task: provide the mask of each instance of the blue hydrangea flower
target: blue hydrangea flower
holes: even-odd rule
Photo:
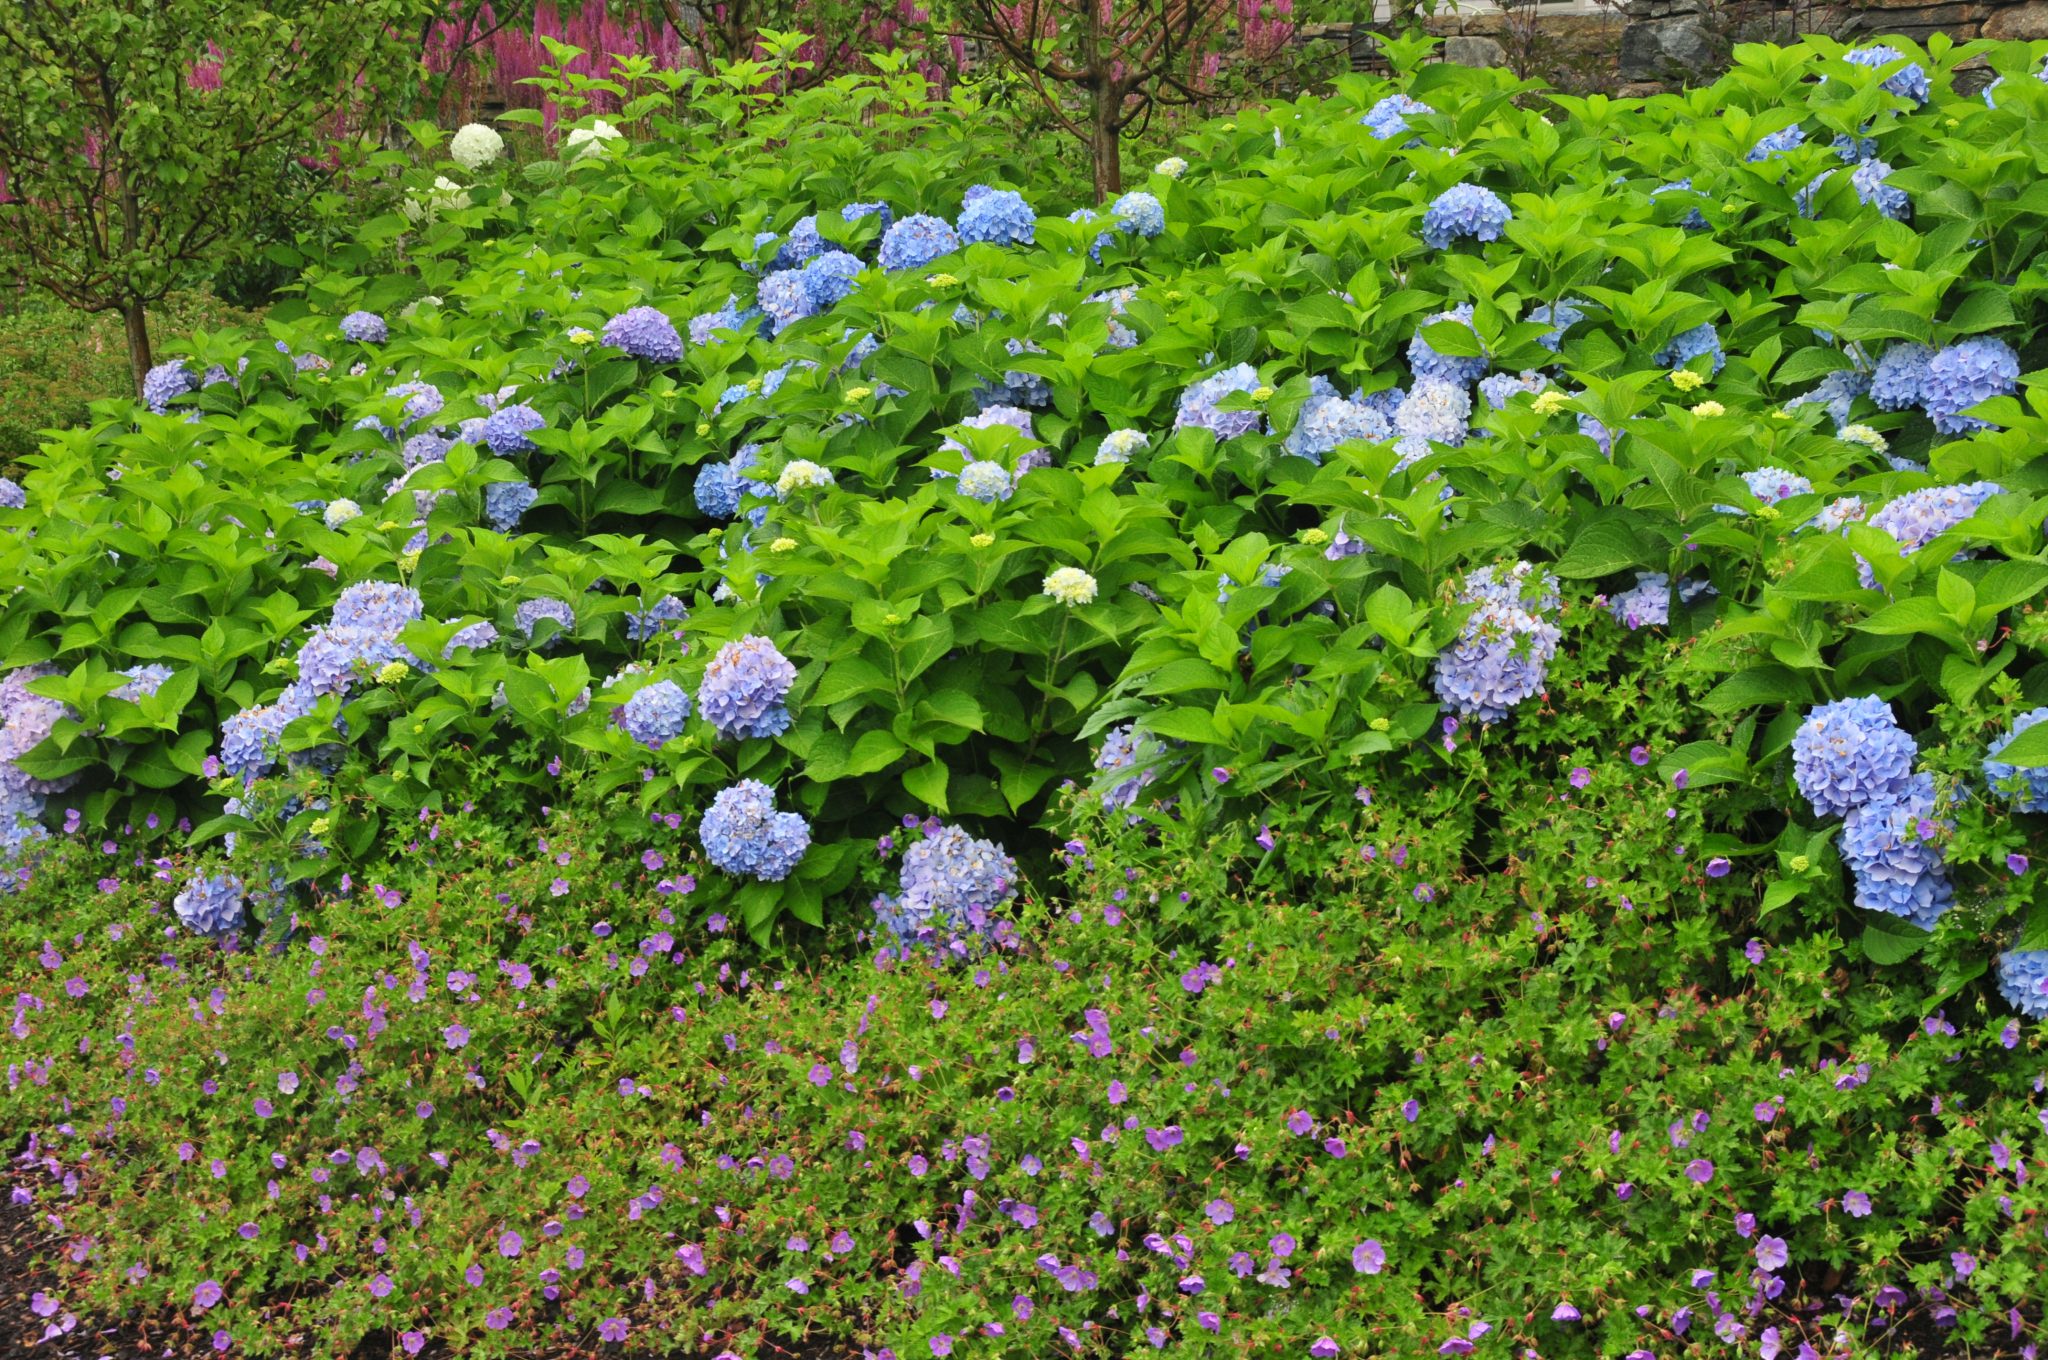
[[[921,267],[935,260],[960,249],[961,243],[952,226],[943,219],[925,214],[914,214],[892,224],[884,234],[878,254],[878,261],[885,270],[896,271]]]
[[[990,913],[1014,896],[1017,872],[1015,863],[998,843],[975,839],[959,826],[939,826],[905,852],[898,896],[881,900],[874,904],[884,926],[901,941],[909,942],[945,936],[982,933],[988,929]]]
[[[0,508],[9,509],[26,509],[27,500],[25,490],[11,478],[0,477]]]
[[[483,492],[483,505],[485,518],[492,528],[501,533],[511,533],[527,511],[537,502],[539,492],[526,482],[493,482],[485,485]]]
[[[2020,367],[2017,354],[2002,340],[1978,336],[1947,347],[1934,354],[1928,363],[1922,404],[1937,430],[1945,434],[1962,434],[1991,427],[1990,422],[1961,414],[1966,409],[1993,397],[2009,395],[2016,390]]]
[[[1129,462],[1132,457],[1149,449],[1151,439],[1141,431],[1127,428],[1112,431],[1100,442],[1094,461],[1096,465]]]
[[[358,309],[344,316],[339,324],[340,333],[350,340],[362,343],[382,343],[388,339],[388,325],[380,315]]]
[[[1656,355],[1653,362],[1666,368],[1678,368],[1703,355],[1711,355],[1711,374],[1719,374],[1726,360],[1715,327],[1710,323],[1702,323],[1674,337],[1667,346]]]
[[[1881,529],[1899,542],[1901,556],[1909,555],[1936,537],[1968,521],[1988,498],[2004,491],[1998,483],[1980,482],[1967,484],[1926,488],[1904,494],[1872,514],[1867,521],[1872,527]],[[1859,558],[1859,569],[1864,588],[1875,588],[1875,574]]]
[[[1051,381],[1041,375],[1023,370],[1005,370],[1000,383],[986,382],[977,385],[974,397],[984,405],[1043,406],[1050,404],[1052,397]],[[1013,357],[1025,354],[1044,354],[1044,348],[1033,341],[1014,337],[1005,341],[1005,350]]]
[[[655,363],[669,363],[680,359],[684,353],[683,341],[670,319],[656,307],[642,305],[634,307],[610,319],[605,325],[602,337],[604,343],[622,350],[632,357]]]
[[[1099,782],[1104,810],[1113,812],[1132,807],[1143,789],[1155,781],[1169,749],[1164,742],[1144,731],[1136,724],[1126,724],[1111,729],[1104,734],[1104,743],[1094,762],[1094,768],[1108,778]]]
[[[773,792],[758,780],[747,779],[719,793],[700,822],[699,835],[710,863],[727,873],[772,882],[784,880],[804,856],[810,843],[810,826],[799,814],[776,812]]]
[[[1873,138],[1852,137],[1846,134],[1839,134],[1833,138],[1832,146],[1838,158],[1846,164],[1854,165],[1875,157],[1878,142]]]
[[[1179,401],[1174,428],[1193,426],[1212,430],[1219,441],[1238,436],[1261,427],[1262,415],[1256,410],[1219,411],[1216,404],[1231,392],[1251,394],[1261,385],[1257,371],[1250,364],[1240,363],[1188,386]]]
[[[514,624],[529,642],[533,640],[538,622],[551,619],[561,630],[553,633],[541,644],[543,650],[552,650],[559,642],[563,634],[575,627],[575,614],[570,605],[558,599],[543,597],[521,602],[515,609]]]
[[[749,635],[724,645],[707,668],[698,692],[698,707],[721,738],[731,740],[775,737],[786,731],[793,719],[784,702],[796,679],[796,670],[767,637]]]
[[[1007,500],[1012,491],[1010,473],[998,463],[987,460],[977,460],[967,464],[959,474],[957,488],[961,494],[978,501],[991,504]]]
[[[691,708],[689,695],[672,680],[661,680],[637,690],[620,708],[618,722],[629,737],[652,750],[657,750],[684,730]]]
[[[801,270],[785,269],[771,273],[762,280],[757,291],[757,303],[768,319],[772,330],[777,332],[815,312],[814,298]]]
[[[1929,364],[1934,352],[1929,346],[1912,342],[1896,342],[1889,345],[1879,359],[1873,372],[1869,389],[1870,398],[1881,410],[1896,411],[1921,405],[1925,395]]]
[[[1890,186],[1886,181],[1893,169],[1888,163],[1875,159],[1867,159],[1857,166],[1851,176],[1851,181],[1861,203],[1875,205],[1884,216],[1902,222],[1910,220],[1912,207],[1906,191]]]
[[[984,191],[978,194],[971,190],[958,220],[958,233],[962,241],[1001,245],[1032,244],[1034,237],[1036,214],[1030,205],[1017,192],[976,186]]]
[[[127,682],[112,692],[112,697],[134,702],[155,694],[173,673],[169,667],[158,664],[146,664],[124,669],[121,673],[128,678]]]
[[[501,406],[485,420],[481,432],[483,440],[494,452],[501,456],[534,451],[537,446],[529,436],[533,432],[546,426],[546,419],[530,406],[522,403]]]
[[[1537,339],[1544,347],[1554,353],[1560,352],[1565,333],[1585,319],[1584,305],[1581,300],[1574,298],[1561,298],[1554,304],[1542,304],[1530,310],[1527,320],[1548,325],[1553,328]]]
[[[1811,494],[1813,489],[1810,479],[1777,467],[1766,467],[1742,473],[1741,478],[1752,494],[1763,506],[1771,506],[1791,496]],[[1713,508],[1720,513],[1737,514],[1746,513],[1741,507],[1718,505]]]
[[[1396,92],[1385,97],[1374,104],[1360,120],[1378,140],[1386,140],[1411,130],[1406,117],[1435,114],[1435,109],[1402,93]]]
[[[690,344],[708,345],[720,331],[743,332],[749,322],[760,315],[757,308],[749,307],[743,312],[739,307],[736,295],[729,294],[725,304],[717,310],[693,317],[687,325]]]
[[[331,624],[315,630],[299,650],[296,660],[300,684],[313,695],[347,694],[360,676],[393,661],[414,662],[409,652],[398,642],[394,632],[362,625]]]
[[[1513,213],[1500,197],[1484,187],[1463,183],[1445,191],[1430,204],[1424,215],[1421,232],[1425,244],[1434,249],[1445,249],[1455,240],[1468,237],[1481,242],[1498,240]]]
[[[443,651],[442,660],[449,660],[458,649],[466,648],[474,650],[481,650],[496,643],[500,635],[494,624],[488,621],[478,621],[464,627],[451,636]]]
[[[1124,194],[1114,201],[1110,209],[1117,222],[1118,229],[1147,239],[1159,237],[1165,229],[1165,215],[1163,206],[1155,196],[1143,191],[1132,191]]]
[[[1631,631],[1646,627],[1663,627],[1669,625],[1671,598],[1670,580],[1666,573],[1638,571],[1634,587],[1610,597],[1607,607],[1611,616]]]
[[[681,599],[672,595],[664,595],[646,609],[628,613],[626,629],[629,641],[640,643],[652,639],[668,624],[682,622],[688,618],[688,609]]]
[[[1888,704],[1874,696],[1859,696],[1832,702],[1812,709],[1794,735],[1792,746],[1795,784],[1819,817],[1843,815],[1858,807],[1898,796],[1910,781],[1917,752],[1913,738],[1899,726]]]
[[[2001,996],[2017,1011],[2035,1020],[2048,1020],[2048,950],[2007,950],[1997,956],[1997,976]]]
[[[1711,226],[1698,206],[1693,206],[1679,224],[1682,229],[1689,231],[1705,231]],[[1657,186],[1649,191],[1652,198],[1666,193],[1675,192],[1692,193],[1692,183],[1690,178],[1682,178],[1675,181]]]
[[[1769,134],[1758,140],[1746,155],[1745,160],[1751,163],[1758,163],[1773,156],[1789,152],[1798,148],[1804,143],[1805,135],[1802,128],[1795,124],[1779,131]]]
[[[1549,661],[1554,658],[1562,634],[1546,616],[1557,608],[1560,600],[1555,576],[1519,560],[1511,565],[1482,568],[1467,574],[1458,596],[1459,602],[1475,605],[1452,646],[1439,655],[1433,680],[1436,693],[1458,713],[1489,723],[1504,720],[1516,705],[1542,692]]]
[[[1468,435],[1472,403],[1470,393],[1461,385],[1438,377],[1423,377],[1414,383],[1395,414],[1392,424],[1396,434],[1406,439],[1422,440],[1460,446]],[[1415,456],[1423,456],[1429,451],[1423,447]]]
[[[800,267],[831,248],[818,230],[816,214],[812,214],[799,219],[793,224],[788,238],[779,249],[774,264],[780,270]]]
[[[1284,443],[1287,452],[1320,465],[1325,456],[1344,443],[1353,441],[1378,442],[1393,439],[1393,428],[1381,413],[1365,405],[1348,400],[1333,392],[1305,407],[1297,424]]]
[[[1533,395],[1546,389],[1550,384],[1549,377],[1535,370],[1525,370],[1520,373],[1497,373],[1481,380],[1478,385],[1479,394],[1493,410],[1505,409],[1516,395],[1526,393]]]
[[[198,390],[198,381],[184,360],[171,360],[150,368],[145,375],[142,386],[143,400],[152,412],[159,415],[167,414],[169,403],[177,397]]]
[[[1113,232],[1103,231],[1095,237],[1089,248],[1090,259],[1100,265],[1103,249],[1114,242]],[[1069,213],[1067,218],[1069,222],[1080,224],[1092,223],[1100,220],[1100,215],[1091,208],[1079,208]]]
[[[1928,104],[1931,96],[1929,79],[1924,69],[1917,63],[1911,63],[1884,79],[1883,86],[1887,91],[1920,105]],[[1901,60],[1904,54],[1889,45],[1874,45],[1845,54],[1844,60],[1852,64],[1875,70]]]
[[[842,207],[840,213],[843,221],[849,224],[859,221],[871,216],[877,217],[885,230],[893,220],[893,215],[886,202],[853,202]]]
[[[1860,805],[1846,813],[1839,849],[1855,880],[1854,900],[1859,907],[1900,917],[1930,930],[1953,903],[1953,888],[1949,881],[1938,837],[1952,829],[1952,823],[1935,817],[1936,799],[1932,776],[1923,773],[1912,777],[1898,793]]]
[[[853,290],[856,279],[865,267],[861,260],[845,251],[828,250],[813,258],[804,266],[801,277],[814,314],[826,310],[849,294]]]
[[[401,461],[408,470],[443,460],[452,444],[451,440],[434,431],[424,431],[409,437],[401,448]]]
[[[1484,354],[1473,357],[1457,357],[1440,354],[1429,345],[1422,334],[1422,329],[1432,324],[1451,322],[1462,323],[1470,329],[1474,312],[1473,303],[1462,303],[1450,310],[1427,317],[1412,338],[1407,351],[1411,367],[1417,379],[1438,378],[1463,386],[1469,386],[1485,375],[1490,363]]]
[[[181,924],[194,933],[211,936],[225,935],[241,927],[244,913],[244,883],[231,873],[210,876],[194,876],[173,899],[174,911]]]
[[[221,724],[220,759],[223,769],[247,782],[266,774],[276,763],[283,730],[293,721],[310,713],[317,698],[308,687],[295,681],[271,704],[254,706],[232,715]]]
[[[1849,422],[1855,399],[1870,392],[1871,377],[1852,369],[1840,369],[1827,374],[1815,388],[1786,402],[1785,407],[1789,410],[1817,404],[1825,407],[1834,423],[1839,427]]]
[[[59,792],[76,783],[80,775],[74,774],[47,779],[29,775],[16,762],[49,738],[59,720],[79,716],[60,701],[32,693],[26,688],[30,681],[57,673],[54,667],[37,666],[13,670],[0,685],[0,789],[13,794],[16,811],[25,805],[25,798]]]
[[[2025,812],[2048,812],[2048,767],[2017,767],[1996,758],[2018,735],[2048,718],[2048,707],[2038,707],[2015,717],[2011,729],[1989,745],[1982,769],[1988,784],[1997,792],[2010,796],[2016,809]]]

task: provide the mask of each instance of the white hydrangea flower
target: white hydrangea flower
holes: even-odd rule
[[[451,159],[473,174],[493,163],[503,154],[504,142],[502,136],[490,127],[476,123],[469,123],[460,128],[451,138],[448,149]]]
[[[779,497],[786,498],[795,491],[809,489],[821,489],[835,485],[832,471],[808,459],[795,459],[785,466],[777,479],[776,488]]]
[[[1164,159],[1154,167],[1155,172],[1170,178],[1179,179],[1184,175],[1188,168],[1188,162],[1184,159],[1176,156]]]
[[[622,138],[623,134],[615,127],[602,119],[594,121],[592,127],[574,129],[569,133],[565,143],[566,158],[575,159],[594,150],[602,150],[604,143]]]
[[[323,521],[329,529],[337,529],[342,525],[361,516],[362,512],[358,503],[350,499],[342,498],[331,502],[323,511]]]
[[[1045,577],[1043,583],[1043,592],[1060,603],[1073,607],[1087,604],[1096,599],[1098,584],[1094,577],[1081,569],[1073,567],[1061,567]]]

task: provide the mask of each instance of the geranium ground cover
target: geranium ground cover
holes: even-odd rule
[[[11,871],[9,1128],[24,1131],[17,1195],[54,1239],[37,1329],[132,1314],[197,1350],[512,1353],[538,1345],[766,1355],[799,1340],[892,1354],[1852,1354],[1915,1347],[2026,1354],[2036,1338],[2048,916],[2033,868],[2048,751],[2039,263],[2048,66],[2026,46],[1743,48],[1717,85],[1633,104],[1559,97],[1500,73],[1434,65],[1201,127],[1139,190],[1093,205],[1010,179],[1011,151],[963,90],[936,104],[899,68],[784,97],[770,68],[623,73],[615,121],[571,120],[554,153],[510,166],[504,141],[468,128],[408,175],[409,196],[250,335],[208,334],[1,485],[0,740]],[[1952,87],[1978,54],[2002,76],[1979,96]]]

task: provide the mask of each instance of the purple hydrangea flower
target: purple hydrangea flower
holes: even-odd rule
[[[1820,817],[1844,815],[1859,806],[1896,797],[1908,787],[1917,753],[1913,738],[1899,726],[1888,704],[1874,696],[1859,696],[1831,702],[1812,709],[1794,735],[1792,746],[1795,783]]]
[[[494,452],[501,456],[534,451],[537,446],[529,437],[532,432],[546,426],[546,419],[530,406],[521,403],[501,406],[486,418],[481,428],[482,439]]]
[[[1443,355],[1434,350],[1423,336],[1422,329],[1437,323],[1460,323],[1471,329],[1475,306],[1468,302],[1425,318],[1409,343],[1407,354],[1416,379],[1437,378],[1468,387],[1488,372],[1489,362],[1484,355],[1469,357]]]
[[[2030,812],[2048,811],[2048,767],[2017,767],[1996,758],[2018,735],[2048,718],[2048,707],[2038,707],[2016,717],[2010,729],[1990,744],[1982,769],[1987,782],[1995,792],[2011,795],[2016,810]]]
[[[914,214],[892,224],[884,234],[877,259],[885,270],[896,271],[921,267],[936,259],[959,250],[962,243],[952,226],[943,219],[925,214]]]
[[[559,631],[552,634],[541,644],[544,649],[552,649],[559,641],[562,634],[575,627],[575,613],[568,603],[553,598],[544,597],[521,602],[515,609],[514,622],[524,637],[531,641],[540,620],[550,620],[557,624]]]
[[[810,844],[810,826],[799,814],[775,811],[773,791],[759,781],[747,779],[719,793],[699,824],[699,836],[711,864],[730,874],[772,882],[784,880],[802,859]]]
[[[900,939],[910,940],[929,935],[977,933],[986,930],[990,913],[1014,895],[1017,867],[999,843],[973,838],[958,826],[942,826],[905,852],[898,896],[879,898],[874,907],[882,923]]]
[[[2001,996],[2015,1009],[2035,1020],[2048,1020],[2048,950],[2036,949],[2024,950],[2014,949],[1997,955],[1997,976]]]
[[[382,317],[372,312],[357,310],[345,315],[339,323],[340,332],[348,339],[361,343],[382,343],[388,339],[388,325]]]
[[[1853,808],[1846,816],[1840,844],[1841,856],[1854,875],[1856,905],[1902,918],[1930,930],[1953,903],[1953,888],[1949,882],[1941,848],[1934,838],[1952,825],[1934,817],[1936,799],[1932,776],[1921,773],[1893,796]]]
[[[1481,242],[1498,240],[1513,213],[1500,197],[1484,187],[1465,183],[1453,187],[1437,197],[1426,210],[1420,232],[1425,244],[1434,249],[1446,249],[1457,239],[1468,237]]]
[[[783,703],[796,678],[796,670],[768,638],[750,635],[724,645],[707,668],[698,693],[698,706],[721,738],[731,740],[775,737],[787,730],[793,718]]]
[[[241,879],[230,873],[210,876],[196,876],[174,897],[173,908],[180,922],[193,932],[204,935],[223,935],[236,929],[242,924],[244,909],[244,886]]]
[[[1252,394],[1261,385],[1257,370],[1247,363],[1240,363],[1188,386],[1180,397],[1174,427],[1195,426],[1213,431],[1219,441],[1241,435],[1260,427],[1263,417],[1257,409],[1222,411],[1216,405],[1230,393]]]
[[[641,305],[614,316],[606,324],[603,331],[603,343],[622,350],[632,357],[655,363],[670,363],[682,358],[684,350],[683,341],[672,321],[656,307]]]
[[[691,708],[689,695],[672,680],[662,680],[637,690],[619,710],[619,726],[634,740],[656,751],[684,730]]]
[[[1995,338],[1979,337],[1958,342],[1935,353],[1927,363],[1922,405],[1939,433],[1962,434],[1991,427],[1989,422],[1962,414],[1966,409],[1994,397],[2008,395],[2016,390],[2020,367],[2018,356],[2008,344]]]

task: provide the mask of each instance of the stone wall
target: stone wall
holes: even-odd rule
[[[1896,34],[1921,42],[1939,32],[1964,42],[1971,39],[2026,40],[2048,38],[2048,0],[1830,0],[1805,0],[1791,5],[1770,0],[1629,0],[1619,59],[1619,77],[1624,83],[1672,84],[1711,75],[1724,63],[1730,42],[1753,38],[1780,39],[1807,33],[1826,34],[1847,41],[1869,35]]]

